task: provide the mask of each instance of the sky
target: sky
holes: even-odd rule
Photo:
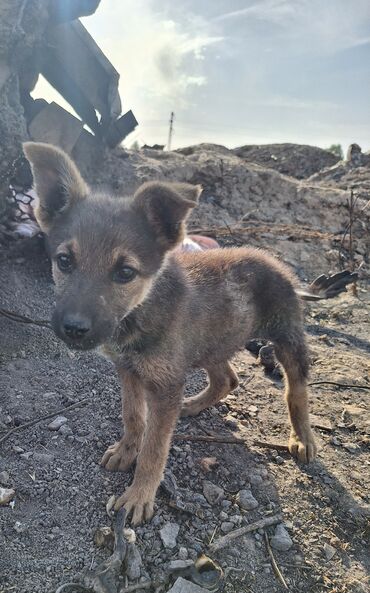
[[[132,109],[140,125],[124,142],[129,146],[135,141],[150,144],[167,142],[170,113],[175,113],[172,149],[202,142],[213,142],[230,147],[259,143],[292,142],[326,147],[340,142],[345,151],[350,143],[356,142],[365,150],[370,150],[370,0],[204,0],[103,0],[95,14],[81,20],[121,75],[120,90],[124,111]],[[53,94],[44,82],[39,84],[33,95],[53,99]]]

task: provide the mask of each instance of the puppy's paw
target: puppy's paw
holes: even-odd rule
[[[116,511],[124,505],[128,516],[132,512],[131,524],[137,525],[145,521],[150,520],[153,515],[154,509],[154,503],[156,490],[149,487],[142,487],[132,484],[117,500],[114,507]]]
[[[293,430],[290,436],[289,443],[288,447],[291,454],[301,462],[305,463],[309,463],[315,459],[317,454],[317,449],[314,438],[313,433],[309,429],[306,434],[300,439]]]
[[[124,436],[120,441],[115,443],[108,448],[104,454],[101,461],[101,465],[110,471],[126,471],[134,462],[138,454],[138,443],[127,442]]]

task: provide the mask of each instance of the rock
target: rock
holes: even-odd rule
[[[233,530],[234,526],[234,523],[230,521],[226,521],[222,522],[220,527],[222,532],[227,533],[228,533]]]
[[[126,564],[126,571],[127,575],[130,580],[134,580],[140,578],[141,574],[142,560],[140,553],[136,545],[132,543],[128,544],[127,552],[125,560]]]
[[[249,490],[240,490],[238,494],[237,493],[236,501],[237,503],[242,509],[247,510],[252,510],[258,507],[259,503],[258,502],[254,497],[251,491]]]
[[[293,542],[284,526],[280,524],[276,527],[274,536],[271,537],[270,543],[273,548],[280,551],[287,551],[293,546]]]
[[[64,424],[59,428],[58,433],[61,434],[66,437],[69,436],[71,436],[73,433],[72,429],[66,424]]]
[[[0,473],[0,484],[2,484],[5,486],[9,484],[10,477],[8,472],[7,471],[3,471],[1,472]]]
[[[66,417],[62,416],[58,416],[48,425],[48,429],[52,431],[58,431],[62,425],[64,425],[68,420]]]
[[[14,529],[16,532],[20,534],[25,532],[26,530],[26,526],[19,521],[16,521],[14,525]]]
[[[0,505],[5,505],[7,504],[14,498],[15,494],[15,490],[13,489],[9,489],[0,487]]]
[[[257,474],[251,474],[249,477],[249,482],[253,485],[259,485],[263,483],[263,479],[261,475]]]
[[[179,577],[176,581],[173,586],[167,593],[209,593],[207,589],[205,589],[181,577]]]
[[[177,538],[180,528],[178,524],[169,522],[164,525],[164,527],[160,531],[160,536],[162,541],[165,548],[175,548],[177,544]]]
[[[20,454],[20,458],[27,460],[31,457],[32,457],[33,453],[34,452],[30,451],[28,452],[27,452]]]
[[[224,496],[224,490],[220,487],[208,481],[203,481],[203,493],[205,497],[209,504],[216,504],[222,500]]]
[[[182,570],[189,567],[193,565],[193,560],[183,560],[179,559],[177,560],[173,560],[169,562],[168,566],[168,570],[171,572],[177,571],[178,570]]]
[[[188,558],[188,551],[185,547],[181,547],[180,546],[178,555],[180,560],[187,560]]]
[[[329,561],[333,558],[336,552],[336,550],[334,547],[327,543],[325,543],[323,548],[326,559]]]
[[[343,443],[343,447],[348,451],[351,453],[355,453],[360,451],[361,449],[357,444],[352,442],[347,442],[349,443]]]
[[[13,451],[18,454],[24,453],[24,449],[22,447],[15,445],[13,447]]]

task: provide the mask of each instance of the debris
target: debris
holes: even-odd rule
[[[188,558],[188,550],[184,547],[180,547],[179,550],[178,555],[180,560],[187,560]]]
[[[219,503],[224,497],[224,490],[220,487],[216,485],[209,481],[203,481],[203,493],[205,497],[209,504],[213,505]]]
[[[14,530],[19,534],[24,533],[26,530],[26,526],[19,521],[16,521],[14,525]]]
[[[259,505],[258,501],[255,499],[251,491],[249,490],[244,489],[239,491],[236,497],[236,501],[237,503],[242,509],[247,510],[252,510],[258,507]]]
[[[207,590],[179,576],[172,588],[167,593],[208,593]]]
[[[229,533],[234,527],[234,523],[230,521],[223,521],[221,524],[220,528],[223,533]]]
[[[106,504],[106,511],[108,516],[111,517],[111,511],[116,501],[116,496],[113,494],[108,500]]]
[[[160,531],[160,536],[163,544],[165,548],[175,548],[177,544],[177,538],[180,528],[178,524],[169,522],[164,525],[164,526]]]
[[[265,542],[273,569],[275,574],[285,589],[288,590],[288,587],[283,575],[280,570],[278,566],[272,550],[270,544],[267,533],[265,531],[264,534],[264,538]]]
[[[114,543],[114,534],[111,527],[105,526],[97,529],[94,536],[94,543],[99,547],[105,547],[113,551]]]
[[[282,551],[287,551],[293,546],[293,542],[284,526],[280,524],[276,526],[275,532],[270,541],[272,547],[277,550]]]
[[[194,564],[193,560],[187,560],[189,559],[183,560],[180,559],[176,560],[171,560],[168,565],[168,569],[170,572],[174,572],[180,570],[185,569],[191,566]]]
[[[61,416],[57,416],[48,426],[48,429],[51,431],[58,431],[64,424],[68,422],[68,420],[66,417],[59,415]]]
[[[336,553],[336,549],[334,547],[327,543],[324,543],[324,547],[323,548],[326,559],[329,561],[333,558]]]
[[[128,543],[132,543],[132,544],[136,542],[136,535],[135,531],[131,528],[125,528],[123,531],[125,539],[126,539]]]
[[[216,457],[204,457],[202,458],[201,458],[199,463],[201,470],[205,473],[207,473],[219,465]]]
[[[8,472],[7,471],[4,471],[0,472],[0,484],[2,484],[5,486],[7,486],[9,483],[10,477]]]
[[[356,443],[350,442],[346,442],[348,443],[343,443],[342,446],[348,451],[353,454],[358,452],[362,450],[361,449]]]
[[[262,529],[268,526],[274,525],[279,522],[280,522],[282,518],[280,514],[278,514],[271,516],[267,517],[233,531],[222,537],[217,540],[208,547],[213,552],[215,552],[222,548],[223,548],[230,544],[233,540],[243,536],[248,533]]]
[[[9,489],[0,487],[0,505],[5,505],[7,504],[14,498],[15,494],[15,490],[13,489]]]
[[[127,543],[127,551],[125,559],[126,573],[130,580],[134,580],[140,578],[141,574],[141,569],[143,562],[139,551],[137,547],[134,543]]]

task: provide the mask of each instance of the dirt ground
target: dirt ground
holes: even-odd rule
[[[243,436],[248,446],[174,441],[167,467],[183,498],[197,507],[197,515],[171,509],[163,492],[158,493],[155,517],[152,522],[136,529],[137,547],[141,555],[140,578],[144,580],[164,575],[168,561],[182,557],[194,558],[226,531],[226,524],[238,527],[279,512],[294,545],[286,552],[274,550],[274,556],[291,592],[366,592],[369,567],[368,538],[370,460],[368,454],[370,423],[368,412],[369,391],[321,384],[311,387],[311,410],[320,447],[319,460],[307,467],[299,467],[285,452],[255,445],[255,440],[285,445],[288,435],[287,415],[282,395],[284,386],[276,375],[268,376],[252,355],[244,350],[234,360],[241,380],[238,389],[216,408],[205,411],[198,418],[180,420],[177,432],[194,435]],[[53,593],[61,583],[70,581],[84,569],[94,567],[110,553],[95,546],[93,536],[98,527],[110,524],[104,505],[112,494],[121,494],[133,475],[104,472],[98,463],[106,447],[120,435],[120,392],[112,365],[94,353],[72,353],[46,328],[23,324],[0,317],[0,438],[11,428],[61,409],[87,397],[85,404],[64,414],[68,420],[64,434],[47,429],[53,417],[17,432],[0,444],[0,485],[16,490],[14,506],[0,506],[0,592]],[[311,381],[327,380],[370,387],[369,293],[361,289],[357,298],[348,293],[330,302],[306,305],[306,323],[311,355]],[[40,239],[20,241],[0,254],[1,307],[38,319],[48,319],[54,300],[47,258]],[[284,589],[272,570],[262,531],[245,536],[212,555],[226,572],[225,592],[268,593]],[[168,521],[180,527],[175,548],[164,548],[159,531]],[[236,492],[249,487],[259,504],[253,511],[243,511],[236,503]],[[202,494],[205,480],[223,489],[220,502],[210,505]],[[187,391],[194,394],[204,385],[205,377],[201,372],[189,376]],[[207,470],[203,458],[216,457],[216,463]],[[267,533],[273,535],[275,527],[269,527]]]

